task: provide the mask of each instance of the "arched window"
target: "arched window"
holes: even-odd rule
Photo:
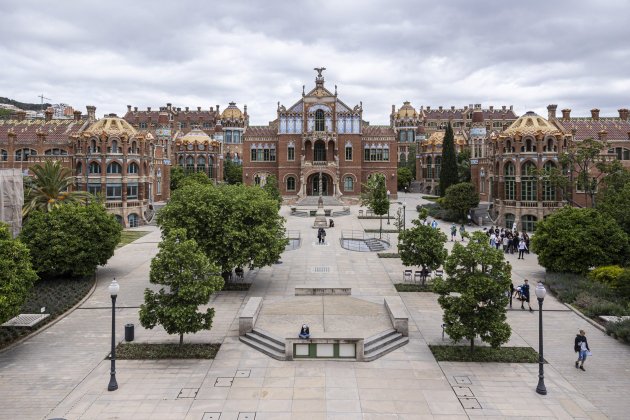
[[[110,152],[113,153],[119,153],[118,143],[116,140],[112,140],[111,143]]]
[[[3,161],[8,161],[8,152],[6,150],[2,149],[1,151],[0,149],[0,160]]]
[[[194,168],[194,159],[192,156],[188,156],[186,159],[186,169],[190,169],[189,170]]]
[[[287,191],[295,191],[296,189],[296,181],[295,177],[291,176],[289,178],[288,176],[286,183],[286,187]]]
[[[441,156],[437,156],[435,159],[435,165],[434,178],[438,179],[440,178],[441,168],[442,157]]]
[[[315,115],[315,131],[324,131],[325,129],[325,120],[324,111],[320,109],[321,110],[316,110]]]
[[[111,162],[107,167],[107,173],[110,174],[118,174],[122,173],[122,169],[121,165],[117,162]]]
[[[82,163],[80,162],[78,162],[76,166],[76,174],[78,175],[82,175],[83,170],[82,169]]]
[[[521,201],[537,201],[537,190],[536,167],[534,163],[530,162],[526,162],[521,169]]]
[[[352,158],[353,152],[352,144],[346,144],[345,149],[345,160],[348,161],[352,161],[353,157]]]
[[[96,140],[91,140],[89,149],[89,153],[98,153],[96,152],[100,150],[98,150]]]
[[[354,181],[352,177],[350,176],[346,176],[344,179],[344,190],[347,191],[353,191],[354,187]]]
[[[326,154],[325,145],[323,141],[318,141],[315,143],[314,150],[314,161],[326,161]]]
[[[256,175],[254,178],[254,184],[258,186],[262,185],[261,184],[261,179],[259,175]]]
[[[136,154],[138,153],[137,142],[135,141],[133,141],[130,148],[129,147],[128,153],[132,154]]]
[[[197,171],[201,171],[205,172],[206,166],[206,159],[202,156],[201,156],[197,158]]]
[[[178,159],[179,165],[180,166],[182,166],[183,168],[184,164],[184,156],[179,156],[179,161]]]
[[[52,148],[54,149],[49,149],[45,151],[45,155],[49,155],[48,156],[52,155],[56,156],[61,155],[65,155],[69,154],[65,150],[57,148]]]
[[[36,156],[37,154],[36,150],[32,149],[28,149],[27,148],[23,149],[19,149],[15,151],[15,161],[27,161],[29,160],[29,156]]]
[[[513,162],[507,162],[504,168],[504,178],[505,184],[504,199],[507,200],[515,200],[515,168]]]
[[[433,177],[433,164],[432,157],[430,156],[428,156],[426,162],[427,167],[426,170],[425,178],[430,179],[434,178]]]
[[[128,227],[138,227],[139,223],[139,218],[137,214],[133,213],[129,215],[128,216]]]
[[[100,174],[101,172],[101,166],[99,163],[95,162],[91,162],[89,166],[89,174]]]
[[[507,140],[506,145],[504,151],[504,153],[510,153],[512,152],[512,148],[511,141],[509,140]]]
[[[139,171],[139,167],[137,163],[133,162],[128,165],[128,173],[131,174],[137,174]]]
[[[521,229],[522,231],[533,232],[535,229],[536,224],[537,220],[537,217],[532,215],[523,215],[521,218]]]
[[[544,169],[545,177],[543,183],[543,201],[556,201],[556,189],[549,178],[553,169],[555,168],[555,164],[551,161],[547,161],[544,165]]]
[[[525,152],[532,152],[532,141],[531,139],[527,139],[525,143]]]
[[[505,227],[508,229],[512,229],[513,226],[515,221],[515,215],[510,213],[506,213],[505,216]]]
[[[295,146],[292,144],[290,144],[287,149],[287,160],[290,161],[294,161],[295,159]]]

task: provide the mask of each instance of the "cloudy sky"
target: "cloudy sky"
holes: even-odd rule
[[[3,3],[0,17],[0,95],[26,102],[39,102],[41,92],[54,103],[65,102],[84,111],[87,104],[97,105],[97,115],[111,112],[124,113],[128,104],[142,108],[172,102],[174,106],[208,107],[220,104],[223,110],[230,101],[248,105],[251,124],[264,124],[275,118],[277,101],[289,107],[301,97],[302,85],[308,90],[314,86],[314,67],[325,66],[326,84],[332,91],[337,84],[340,98],[350,106],[363,102],[364,118],[372,123],[388,123],[391,106],[409,99],[414,106],[514,105],[517,114],[532,109],[546,116],[546,105],[553,103],[573,109],[573,115],[588,115],[591,108],[599,107],[604,115],[616,115],[619,107],[630,107],[630,2],[624,1],[422,1],[233,1],[64,1],[23,0]]]

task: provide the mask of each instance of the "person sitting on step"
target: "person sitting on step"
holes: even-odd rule
[[[301,328],[301,330],[299,334],[299,338],[306,339],[310,337],[310,332],[309,327],[307,324],[303,324]]]

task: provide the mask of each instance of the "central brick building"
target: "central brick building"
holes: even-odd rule
[[[395,198],[397,187],[397,160],[395,131],[389,126],[372,126],[362,119],[362,104],[349,107],[338,98],[336,86],[333,94],[324,85],[323,69],[316,69],[318,73],[314,87],[308,94],[303,90],[301,99],[288,108],[278,103],[277,118],[266,126],[249,126],[245,131],[243,149],[243,182],[249,185],[264,185],[268,176],[273,175],[278,179],[280,190],[286,200],[292,202],[311,196],[322,195],[353,201],[359,198],[362,184],[366,183],[370,175],[380,173],[385,176],[388,188]]]

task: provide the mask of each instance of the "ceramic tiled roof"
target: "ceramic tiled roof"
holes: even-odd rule
[[[591,118],[572,119],[568,121],[564,120],[558,120],[557,123],[569,135],[575,128],[575,139],[579,141],[591,138],[598,139],[601,132],[606,130],[606,139],[610,141],[630,140],[630,122],[622,120],[618,118],[600,118],[598,121]]]
[[[80,130],[86,123],[86,121],[62,120],[45,121],[40,119],[38,120],[24,120],[20,121],[14,120],[0,120],[0,142],[7,142],[9,133],[10,132],[15,134],[18,142],[22,142],[27,141],[36,143],[38,133],[44,134],[46,142],[61,144],[70,142],[70,136]]]
[[[277,135],[277,129],[273,126],[249,126],[245,132],[245,137],[268,137]]]
[[[389,126],[374,125],[374,126],[370,125],[366,125],[362,127],[362,134],[365,136],[390,136],[394,137],[395,133],[393,129]]]

